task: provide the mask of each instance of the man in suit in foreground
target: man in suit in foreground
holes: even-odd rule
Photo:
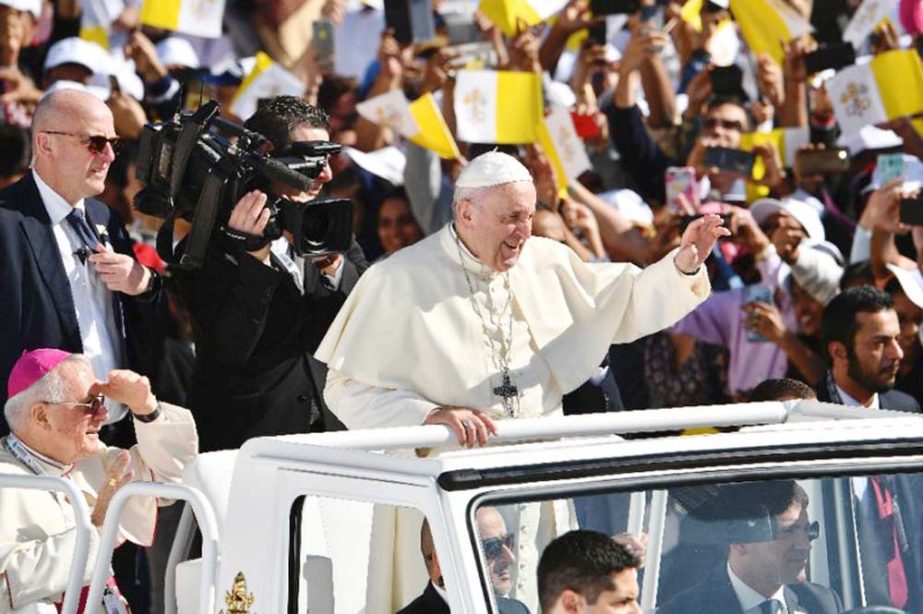
[[[899,342],[901,327],[891,297],[886,293],[871,286],[862,286],[847,289],[832,299],[824,311],[821,334],[831,367],[818,386],[818,400],[850,406],[916,412],[920,412],[919,402],[909,395],[894,389],[895,383],[904,354]]]
[[[118,143],[110,109],[92,94],[66,89],[47,95],[37,107],[32,125],[33,167],[22,179],[0,192],[0,319],[0,404],[6,400],[5,385],[11,369],[24,350],[47,346],[85,355],[99,378],[114,369],[129,367],[146,373],[155,358],[147,354],[160,345],[147,336],[156,336],[157,327],[152,324],[160,293],[157,274],[135,260],[128,234],[117,215],[92,197],[102,192]],[[111,423],[126,415],[124,406],[111,406]],[[0,434],[8,432],[5,422],[0,418]]]
[[[819,522],[809,523],[807,512],[808,494],[793,480],[743,484],[721,487],[715,500],[690,513],[710,522],[706,530],[717,539],[725,538],[728,545],[726,563],[718,566],[699,583],[675,596],[658,610],[659,614],[696,614],[704,612],[726,614],[794,614],[801,611],[810,614],[835,614],[843,610],[839,597],[830,589],[806,581],[806,569],[812,541],[820,534]]]

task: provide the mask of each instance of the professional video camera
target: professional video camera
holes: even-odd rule
[[[180,114],[171,121],[145,125],[140,141],[137,176],[146,186],[135,198],[134,204],[141,212],[168,220],[158,238],[158,252],[168,263],[183,269],[201,269],[208,243],[216,227],[241,248],[252,251],[281,236],[284,229],[292,233],[294,252],[302,257],[348,251],[352,232],[352,208],[350,200],[339,199],[299,202],[289,201],[269,192],[270,181],[306,191],[324,168],[328,156],[340,151],[340,145],[325,141],[295,143],[278,158],[266,154],[270,144],[264,136],[218,117],[218,103],[210,102],[194,112]],[[252,237],[224,228],[234,206],[243,195],[254,188],[267,192],[271,216],[263,237]],[[178,262],[173,254],[173,221],[178,217],[191,221],[192,226]]]

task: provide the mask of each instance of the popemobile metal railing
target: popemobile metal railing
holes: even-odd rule
[[[111,499],[101,532],[101,538],[88,593],[86,614],[95,614],[102,611],[102,596],[109,574],[110,564],[118,529],[118,519],[124,506],[130,498],[138,496],[186,501],[190,504],[202,536],[202,579],[199,598],[199,612],[215,612],[218,538],[217,522],[212,506],[199,490],[187,485],[149,482],[132,482],[119,489]],[[61,614],[77,614],[84,574],[89,559],[90,531],[95,531],[84,496],[72,481],[60,477],[4,474],[0,472],[0,488],[14,488],[65,492],[74,509],[76,544],[65,591]],[[175,595],[167,594],[165,598],[175,612]],[[167,588],[172,591],[173,582],[167,582]]]

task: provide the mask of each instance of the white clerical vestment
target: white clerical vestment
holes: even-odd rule
[[[492,392],[502,381],[487,335],[498,349],[508,335],[508,317],[501,311],[506,301],[506,275],[494,273],[458,247],[450,224],[441,231],[371,267],[360,279],[314,355],[330,367],[324,396],[331,409],[349,428],[419,425],[438,406],[461,406],[483,409],[496,418],[507,417],[501,398]],[[644,270],[624,263],[583,263],[570,248],[551,240],[534,236],[525,243],[518,263],[508,273],[513,319],[512,350],[510,354],[511,379],[520,392],[515,417],[531,417],[560,412],[562,396],[589,380],[612,344],[628,342],[671,326],[708,296],[710,288],[705,270],[689,277],[675,267],[672,253]],[[468,269],[482,318],[475,311],[461,263]]]
[[[537,236],[526,241],[518,262],[507,274],[492,272],[458,243],[451,224],[440,231],[374,265],[361,277],[314,355],[330,367],[324,396],[330,408],[349,429],[418,425],[438,406],[459,406],[483,409],[496,419],[510,417],[495,388],[503,383],[496,354],[511,339],[509,358],[512,384],[518,389],[512,417],[532,417],[560,413],[562,397],[590,378],[613,343],[624,343],[669,327],[708,297],[710,287],[705,270],[686,276],[674,266],[674,252],[643,270],[626,263],[583,263],[568,246]],[[379,513],[372,543],[381,547],[383,533],[401,541],[388,559],[396,567],[382,580],[373,578],[380,570],[369,570],[368,613],[393,611],[419,594],[425,583],[424,576],[414,585],[399,579],[402,569],[419,567],[419,516]],[[517,576],[513,596],[535,609],[534,569],[543,544],[556,534],[560,520],[537,506],[523,506],[510,530],[518,532],[518,568],[529,572]]]
[[[71,566],[76,540],[74,510],[63,492],[1,488],[0,493],[0,614],[11,612],[56,612],[55,602],[61,601]],[[150,423],[134,422],[138,443],[130,451],[134,481],[181,482],[183,467],[195,458],[198,450],[198,438],[194,420],[188,410],[161,402],[162,415]],[[22,444],[10,446],[4,437],[0,442],[0,473],[27,475],[40,474],[71,479],[83,494],[91,511],[100,490],[107,480],[107,472],[120,449],[101,444],[96,455],[78,460],[74,465],[62,466],[39,455]],[[121,515],[118,536],[119,544],[126,539],[146,547],[154,541],[158,501],[151,498],[133,497],[126,504]],[[90,556],[84,577],[84,584],[89,582],[94,566],[100,539],[96,531],[90,531]]]

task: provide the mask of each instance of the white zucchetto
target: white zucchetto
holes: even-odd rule
[[[533,178],[527,168],[512,156],[496,151],[490,151],[475,158],[462,170],[455,184],[456,188],[478,188],[495,186],[513,182],[532,182]]]

